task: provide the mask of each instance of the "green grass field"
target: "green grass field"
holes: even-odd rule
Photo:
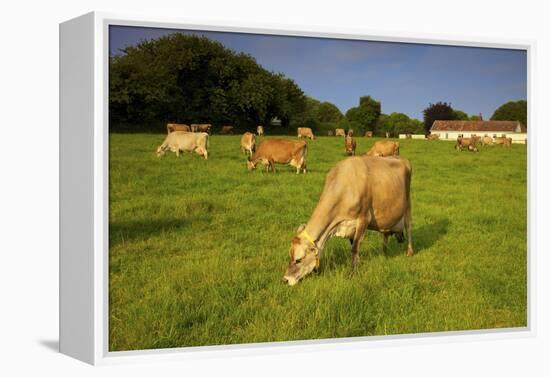
[[[413,167],[412,194],[414,257],[406,257],[406,244],[398,244],[392,237],[386,257],[380,253],[381,235],[368,231],[361,246],[358,270],[352,276],[349,241],[335,238],[328,242],[323,254],[319,273],[311,275],[294,287],[285,286],[281,280],[288,262],[288,247],[298,225],[307,221],[319,198],[326,172],[344,157],[343,138],[323,137],[308,142],[308,175],[296,175],[293,168],[277,166],[277,173],[249,172],[239,148],[240,136],[211,136],[210,141],[210,158],[205,160],[196,155],[184,154],[178,160],[172,152],[160,160],[153,154],[165,135],[135,134],[112,134],[110,138],[110,209],[109,342],[111,351],[175,347],[461,330],[519,327],[527,325],[527,268],[526,146],[514,145],[509,149],[496,146],[477,153],[454,151],[452,141],[401,140],[401,155],[411,160]],[[362,154],[374,143],[375,139],[357,138],[357,153]]]

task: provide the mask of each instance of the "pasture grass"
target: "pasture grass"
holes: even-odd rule
[[[111,351],[393,334],[518,327],[527,326],[527,269],[526,146],[490,147],[478,153],[454,151],[454,143],[443,141],[401,140],[401,154],[413,164],[412,200],[414,257],[406,257],[406,244],[398,244],[392,237],[386,257],[380,253],[381,235],[368,231],[360,249],[360,263],[355,274],[351,275],[350,245],[347,240],[333,239],[328,242],[322,257],[320,271],[291,288],[280,283],[288,261],[288,247],[298,225],[307,221],[319,198],[326,173],[338,161],[344,158],[344,138],[322,137],[308,143],[308,175],[296,175],[294,169],[278,165],[275,175],[258,170],[249,173],[239,147],[240,136],[210,136],[210,159],[205,160],[196,155],[185,154],[178,159],[172,152],[160,160],[153,154],[165,135],[137,134],[110,134],[109,347]],[[357,154],[365,153],[376,139],[357,138]]]

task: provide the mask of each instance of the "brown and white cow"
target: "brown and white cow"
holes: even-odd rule
[[[189,126],[185,124],[169,123],[167,125],[167,132],[168,134],[175,131],[180,131],[191,132],[191,130]]]
[[[341,136],[345,137],[346,135],[345,130],[341,128],[336,128],[335,131],[335,136]]]
[[[192,133],[181,131],[174,131],[167,135],[163,143],[158,147],[156,152],[158,157],[162,157],[166,152],[168,150],[175,152],[177,157],[179,157],[180,152],[194,152],[206,159],[208,158],[208,139],[209,135],[206,133]]]
[[[264,134],[264,129],[262,125],[258,125],[257,128],[257,135],[259,136],[263,136]]]
[[[220,132],[220,134],[233,134],[233,130],[235,128],[232,126],[223,126]]]
[[[356,142],[350,134],[348,132],[348,136],[346,136],[345,141],[345,151],[347,155],[355,155],[356,143]]]
[[[240,147],[242,152],[247,155],[252,156],[252,155],[255,150],[256,141],[256,137],[253,133],[249,132],[245,132],[241,138]]]
[[[275,172],[274,163],[291,165],[297,169],[297,175],[302,171],[305,175],[306,171],[306,165],[307,143],[304,141],[299,141],[279,139],[269,139],[261,142],[252,156],[248,159],[247,164],[248,171],[256,168],[257,164],[261,163],[265,165],[268,172],[270,167],[274,173]]]
[[[399,150],[400,144],[396,141],[392,141],[382,140],[376,142],[369,150],[367,153],[368,156],[386,157],[389,156],[399,156],[400,151]]]
[[[319,267],[321,254],[327,241],[332,237],[340,237],[349,239],[352,245],[352,266],[355,270],[358,260],[359,246],[367,229],[381,232],[384,238],[382,249],[385,252],[389,235],[395,234],[401,243],[404,239],[404,232],[406,232],[408,244],[407,255],[413,256],[410,191],[412,171],[410,161],[398,157],[390,158],[379,158],[367,156],[357,156],[342,160],[327,173],[323,191],[317,205],[307,223],[299,226],[297,235],[292,238],[289,253],[290,260],[283,280],[290,285],[294,285],[301,279]]]
[[[314,137],[314,136],[311,128],[307,127],[298,127],[297,130],[297,134],[298,138],[303,138],[301,137],[312,139],[313,141]]]

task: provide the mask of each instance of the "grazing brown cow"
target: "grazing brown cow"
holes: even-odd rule
[[[275,172],[274,163],[291,165],[297,169],[297,175],[302,171],[305,175],[306,171],[306,165],[307,143],[304,141],[300,141],[277,139],[269,139],[261,142],[252,156],[248,159],[247,164],[248,171],[255,169],[257,164],[261,163],[265,165],[268,172],[270,167],[274,173]]]
[[[345,137],[346,135],[345,130],[341,128],[336,128],[335,131],[335,136],[340,136]]]
[[[264,134],[264,129],[262,125],[258,125],[257,128],[257,135],[259,136],[263,136]]]
[[[430,134],[428,135],[427,136],[427,140],[439,140],[439,134]]]
[[[461,135],[459,135],[457,139],[457,144],[456,142],[455,149],[458,151],[463,151],[461,150],[466,149],[469,151],[478,152],[477,144],[475,139],[471,138],[465,138]]]
[[[484,146],[489,145],[493,145],[493,138],[488,136],[484,136],[486,137],[483,137],[481,141],[482,141],[482,145]]]
[[[189,126],[185,124],[168,123],[167,126],[167,132],[168,134],[172,132],[177,131],[191,132],[191,130]]]
[[[512,143],[512,139],[511,138],[503,137],[497,137],[494,139],[494,143],[498,145],[502,145],[508,147],[510,147]]]
[[[302,137],[311,139],[312,141],[314,138],[314,136],[311,128],[307,127],[301,127],[297,128],[297,134],[298,138],[302,138]]]
[[[373,136],[373,131],[366,131],[365,136],[365,137],[372,138]]]
[[[233,134],[233,130],[235,128],[232,126],[223,126],[220,132],[220,134]]]
[[[390,141],[382,140],[376,142],[369,150],[367,153],[368,156],[376,156],[380,157],[395,156],[399,156],[399,142],[395,141]]]
[[[241,150],[244,154],[250,155],[251,157],[254,151],[255,151],[256,137],[253,133],[249,132],[247,132],[243,134],[240,144]]]
[[[351,135],[350,136],[348,132],[348,136],[346,136],[345,141],[345,151],[347,155],[355,155],[356,143],[356,142]]]
[[[206,159],[208,158],[208,139],[209,135],[206,133],[193,133],[182,131],[174,131],[167,135],[164,141],[157,149],[157,156],[161,157],[169,150],[176,153],[176,156],[179,157],[180,151],[189,152],[194,152]]]
[[[395,234],[399,241],[403,241],[406,231],[408,244],[407,255],[413,256],[410,191],[412,171],[410,161],[397,157],[384,159],[366,156],[356,156],[342,160],[327,174],[322,194],[316,207],[307,223],[300,226],[292,240],[289,251],[290,261],[283,280],[290,285],[294,285],[301,279],[319,267],[321,254],[327,240],[333,237],[349,238],[351,245],[353,269],[357,266],[359,246],[367,229],[382,232],[384,240],[382,250],[385,251],[389,235]]]

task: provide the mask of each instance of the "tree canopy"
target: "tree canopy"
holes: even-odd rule
[[[424,127],[426,134],[429,133],[430,129],[432,125],[435,120],[453,120],[455,116],[454,111],[449,103],[443,102],[438,102],[434,104],[430,103],[428,107],[423,110],[424,120]]]
[[[511,101],[504,104],[497,108],[491,118],[491,120],[507,120],[518,121],[522,123],[527,128],[527,101],[523,100],[518,101]]]
[[[350,108],[346,113],[346,119],[352,124],[356,125],[355,129],[361,134],[368,130],[373,131],[381,114],[381,103],[369,96],[360,96],[359,106]]]
[[[377,133],[384,135],[387,131],[392,137],[396,137],[400,134],[422,134],[424,129],[422,122],[416,119],[409,118],[406,114],[394,112],[388,115],[382,114],[379,119],[377,129]]]
[[[112,128],[120,127],[124,124],[131,124],[133,129],[150,130],[161,127],[165,122],[228,124],[240,126],[269,123],[272,118],[277,117],[286,125],[292,122],[294,117],[303,112],[306,105],[306,97],[296,83],[283,75],[267,71],[249,55],[231,51],[218,42],[202,37],[179,34],[174,34],[154,40],[142,42],[134,47],[127,47],[121,55],[110,57],[110,116]]]

